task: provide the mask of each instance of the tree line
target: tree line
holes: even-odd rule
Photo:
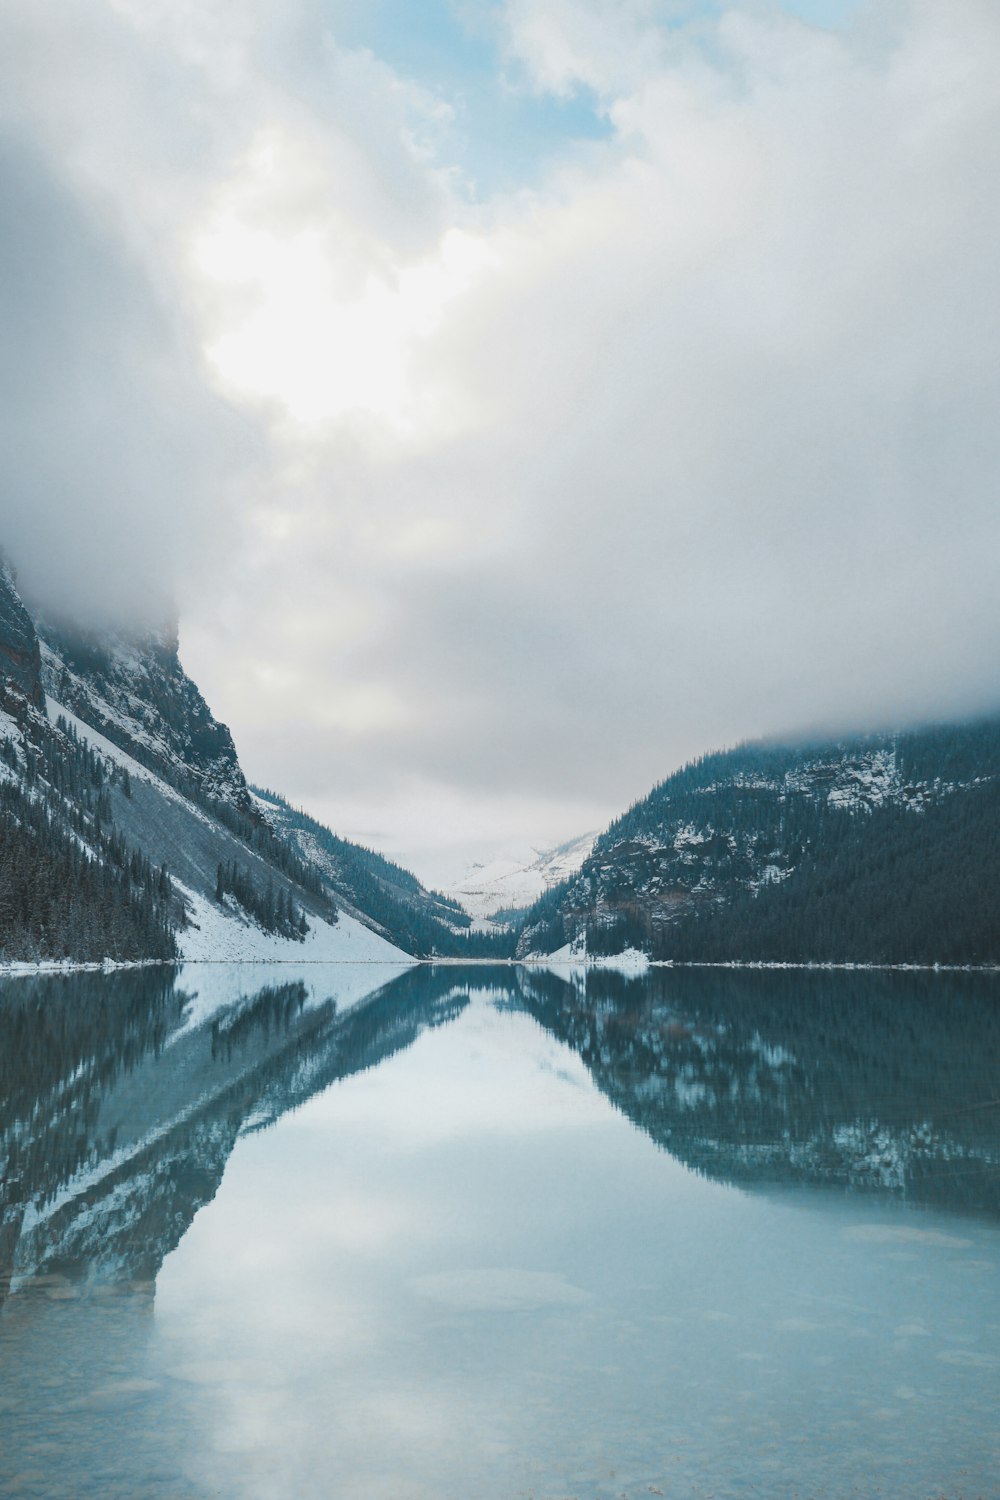
[[[304,910],[296,905],[287,889],[270,880],[263,890],[259,889],[246,869],[234,859],[218,864],[215,897],[221,905],[230,895],[264,930],[300,940],[304,939],[309,930]]]

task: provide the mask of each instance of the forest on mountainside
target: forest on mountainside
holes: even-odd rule
[[[577,877],[546,893],[525,916],[518,952],[551,952],[582,938],[590,955],[611,955],[633,946],[659,959],[681,962],[900,963],[973,965],[1000,964],[1000,720],[994,718],[820,745],[752,744],[702,757],[667,779],[608,827]]]
[[[650,934],[652,955],[676,960],[903,963],[962,965],[1000,964],[1000,784],[988,783],[947,799],[918,815],[891,806],[863,815],[828,819],[820,843],[784,881],[737,893],[729,902],[704,906],[674,925],[662,925]]]
[[[169,959],[176,957],[176,906],[171,882],[164,869],[154,869],[146,856],[130,848],[97,814],[80,813],[78,830],[60,826],[48,805],[8,781],[0,784],[0,958],[31,961],[72,959],[79,961]]]

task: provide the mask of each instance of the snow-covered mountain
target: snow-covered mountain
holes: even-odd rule
[[[229,728],[215,719],[198,688],[185,673],[179,661],[177,631],[172,622],[157,630],[128,634],[118,631],[84,633],[39,617],[36,622],[40,642],[41,678],[47,698],[166,781],[181,790],[228,804],[253,817],[255,813]]]
[[[686,961],[1000,963],[1000,717],[818,744],[755,744],[705,757],[666,779],[595,839],[588,834],[552,850],[519,850],[475,868],[444,894],[428,891],[411,874],[375,853],[343,840],[278,795],[248,786],[231,737],[182,668],[173,628],[96,634],[29,612],[6,565],[0,566],[0,960],[281,957],[404,959],[408,956],[507,957],[572,951],[607,956],[632,947],[658,958]],[[512,909],[522,914],[494,924],[485,920]]]
[[[550,849],[530,848],[503,852],[488,861],[472,864],[460,879],[447,888],[447,895],[457,901],[474,917],[481,920],[490,918],[499,912],[518,911],[528,907],[548,890],[576,873],[592,850],[597,833],[590,832]]]
[[[660,958],[685,960],[1000,963],[1000,720],[995,717],[815,745],[754,744],[707,756],[669,777],[601,834],[569,888],[542,898],[528,915],[519,939],[519,953],[556,952],[569,942],[601,954],[636,946]]]
[[[361,877],[377,857],[353,847],[354,883],[333,879],[327,863],[290,829],[279,798],[272,803],[250,793],[230,732],[213,714],[179,661],[176,629],[95,633],[30,613],[18,595],[14,573],[5,563],[0,570],[0,960],[188,958],[283,958],[399,960],[452,943],[466,918],[458,909],[448,911],[404,870],[397,875],[407,886],[406,914],[382,900],[376,883]]]

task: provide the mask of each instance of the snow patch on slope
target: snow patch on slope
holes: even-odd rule
[[[267,932],[175,881],[187,904],[190,925],[177,935],[181,958],[188,962],[211,963],[342,963],[411,965],[417,961],[356,920],[341,912],[335,925],[309,914],[308,919],[310,930],[302,942]]]
[[[541,954],[529,955],[519,962],[556,969],[576,969],[596,968],[620,973],[629,976],[637,976],[647,973],[652,963],[647,953],[635,948],[627,948],[615,955],[588,955],[584,939],[578,939],[547,955]]]
[[[65,661],[44,641],[40,641],[42,663],[48,682],[58,682],[65,675],[106,723],[113,725],[133,740],[171,762],[181,765],[180,759],[170,748],[163,737],[152,732],[145,721],[148,705],[133,683],[127,689],[123,687],[123,695],[131,711],[126,713],[100,693],[85,677],[71,670]],[[128,648],[115,641],[109,649],[108,656],[125,679],[133,678],[137,682],[148,675],[148,665],[134,648]]]
[[[474,918],[482,920],[503,909],[528,907],[555,884],[577,873],[593,847],[597,833],[589,832],[552,849],[543,851],[533,848],[505,852],[489,861],[472,865],[458,882],[445,887],[444,894],[459,901]]]

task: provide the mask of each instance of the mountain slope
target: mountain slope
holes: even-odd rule
[[[513,945],[510,936],[472,932],[469,912],[452,897],[427,890],[411,873],[376,852],[343,839],[272,791],[254,787],[251,793],[268,822],[282,833],[301,857],[319,869],[343,911],[359,915],[407,951],[420,956],[506,957]]]
[[[11,569],[0,568],[0,960],[83,960],[191,957],[401,960],[435,945],[420,946],[410,911],[440,910],[440,930],[454,943],[467,916],[432,899],[412,876],[396,872],[408,899],[388,909],[377,891],[338,882],[275,805],[251,795],[228,728],[217,721],[179,661],[176,630],[87,632],[31,615],[18,595]],[[344,844],[343,863],[377,859]]]
[[[1000,718],[991,719],[815,745],[757,744],[707,756],[671,776],[608,828],[575,878],[543,899],[526,917],[518,952],[555,951],[568,941],[585,942],[592,954],[637,945],[659,958],[689,961],[1000,963]]]
[[[40,647],[33,623],[16,590],[14,573],[0,553],[0,709],[19,717],[28,705],[41,709],[44,702],[41,674]]]
[[[113,826],[111,794],[120,781],[102,759],[64,727],[51,725],[46,714],[39,643],[33,624],[17,594],[9,567],[0,565],[0,957],[171,958],[177,953],[175,932],[183,919],[183,908],[165,871]]]

